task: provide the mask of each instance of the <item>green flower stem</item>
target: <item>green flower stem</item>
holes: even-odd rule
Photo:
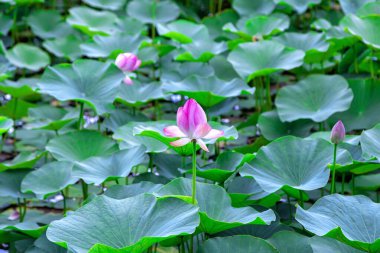
[[[83,200],[84,202],[88,197],[88,185],[85,183],[83,179],[81,179],[82,190]]]
[[[370,67],[371,75],[372,79],[376,79],[376,74],[375,72],[373,59],[374,55],[374,49],[371,48],[370,59]]]
[[[267,104],[268,110],[271,110],[272,106],[271,93],[270,78],[268,75],[266,78],[265,76],[266,82],[266,88]]]
[[[192,204],[195,204],[196,202],[196,141],[194,140],[192,141],[193,145],[192,163]]]
[[[67,208],[66,195],[65,197],[64,190],[62,190],[61,193],[63,197],[63,212],[64,216],[66,216]]]
[[[299,192],[300,202],[301,203],[299,203],[302,208],[304,208],[304,206],[303,193],[301,189]]]
[[[337,148],[337,144],[334,144],[334,153],[333,157],[332,174],[332,179],[330,193],[331,194],[335,193],[336,189],[335,186],[335,182],[336,168],[335,170],[336,164],[336,160]]]
[[[223,0],[219,0],[218,3],[218,13],[221,13],[222,11],[223,4]]]
[[[78,129],[80,130],[82,129],[82,125],[84,113],[84,103],[82,102],[80,102],[80,113],[78,121]]]
[[[341,194],[344,195],[345,189],[345,173],[343,173],[342,176],[342,180],[341,185],[342,183],[341,188]]]
[[[196,140],[192,140],[193,147],[192,162],[192,204],[195,205],[196,203]],[[190,252],[193,253],[193,248],[194,250],[193,243],[193,235],[191,235],[190,240]]]

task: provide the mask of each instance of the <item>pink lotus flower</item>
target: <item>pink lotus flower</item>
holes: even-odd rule
[[[330,138],[332,143],[337,144],[341,143],[344,140],[345,136],[345,128],[343,122],[339,120],[333,127],[331,132],[331,136]]]
[[[172,146],[176,147],[183,146],[187,144],[192,141],[195,141],[201,148],[207,152],[209,151],[202,139],[214,139],[223,136],[224,132],[219,130],[213,129],[211,127],[207,122],[207,118],[205,113],[201,106],[193,99],[189,99],[183,107],[178,108],[177,115],[177,126],[169,126],[164,129],[164,135],[171,137],[176,137],[181,138],[170,143]]]
[[[137,56],[131,53],[124,53],[118,55],[115,61],[115,65],[120,69],[125,72],[132,72],[139,68],[139,67],[141,64],[141,60],[139,60]]]
[[[131,53],[124,53],[118,55],[115,61],[115,65],[126,74],[124,79],[123,80],[124,83],[128,85],[132,85],[133,83],[132,79],[131,78],[128,73],[134,71],[139,68],[141,64],[141,60],[135,55]]]

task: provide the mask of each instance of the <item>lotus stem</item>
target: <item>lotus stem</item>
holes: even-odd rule
[[[272,107],[271,92],[270,81],[270,77],[268,76],[264,79],[266,79],[266,90],[268,109],[269,111]]]
[[[218,13],[221,13],[222,11],[223,4],[223,0],[219,0],[218,3]]]
[[[371,75],[372,79],[376,79],[376,75],[374,67],[374,59],[373,61],[374,55],[374,49],[371,48],[370,61],[370,67]]]
[[[81,179],[82,190],[83,200],[84,202],[88,197],[88,185],[85,183],[83,179]]]
[[[78,121],[78,130],[81,130],[82,129],[82,125],[84,113],[84,104],[83,102],[79,102],[80,104],[80,113]]]
[[[195,206],[196,200],[196,142],[194,139],[192,142],[193,146],[192,161],[192,204],[194,204]]]
[[[336,189],[335,187],[335,183],[336,169],[335,170],[336,162],[337,146],[337,144],[334,144],[334,152],[333,157],[332,174],[332,179],[330,193],[331,194],[335,193]]]
[[[341,185],[342,183],[341,188],[341,194],[344,195],[345,189],[345,173],[343,173],[342,176],[342,180]]]
[[[62,189],[61,194],[63,197],[63,212],[64,216],[66,216],[67,208],[66,196],[65,195],[63,190]]]
[[[300,201],[300,205],[303,209],[304,207],[303,193],[301,189],[299,192]]]
[[[352,177],[352,195],[355,195],[355,174],[353,174]]]

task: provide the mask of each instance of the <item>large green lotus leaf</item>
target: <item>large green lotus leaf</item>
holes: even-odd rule
[[[368,159],[372,157],[376,157],[379,161],[380,159],[380,124],[377,124],[372,128],[368,130],[362,132],[360,139],[360,142],[363,153],[363,156]]]
[[[292,49],[273,41],[259,41],[261,42],[239,44],[228,56],[228,60],[233,66],[237,73],[243,78],[249,81],[256,77],[271,74],[283,70],[290,70],[300,66],[303,64],[303,60],[305,53],[300,50]]]
[[[227,98],[232,97],[236,97],[244,93],[252,93],[252,89],[242,80],[237,78],[230,81],[221,80],[215,76],[204,77],[192,75],[183,80],[179,81],[170,81],[164,82],[162,87],[164,91],[177,94],[180,94],[194,99],[203,106],[209,108],[218,104],[222,102]]]
[[[10,209],[0,215],[0,241],[8,234],[14,232],[20,233],[26,235],[33,238],[37,238],[41,236],[46,230],[49,223],[53,221],[61,218],[61,214],[48,213],[38,210],[28,210],[25,216],[24,222],[20,223],[19,224],[18,220],[10,221],[8,218],[14,210]]]
[[[245,175],[252,175],[263,189],[263,190],[271,193],[276,191],[285,186],[289,186],[295,189],[307,191],[315,190],[323,187],[327,184],[329,177],[329,171],[326,166],[333,161],[333,146],[329,142],[319,139],[309,140],[288,136],[276,140],[265,146],[258,151],[255,159],[244,165],[245,171]]]
[[[236,34],[245,39],[252,42],[252,38],[257,36],[258,37],[268,36],[272,35],[277,34],[289,28],[290,22],[288,16],[284,15],[274,14],[276,15],[262,16],[258,16],[245,20],[244,18],[244,22],[239,22],[236,27],[230,23],[226,24],[223,28],[225,31],[230,32]]]
[[[109,113],[108,117],[103,121],[102,126],[105,130],[107,129],[113,131],[111,132],[116,132],[116,130],[120,127],[125,125],[130,122],[135,121],[133,122],[138,122],[149,121],[148,117],[143,114],[142,113],[137,111],[133,112],[127,111],[123,108],[117,108]]]
[[[209,62],[215,55],[221,54],[227,50],[227,45],[223,42],[215,42],[210,38],[205,38],[201,39],[195,40],[191,43],[182,45],[180,49],[178,50],[179,54],[174,58],[178,61],[202,62]]]
[[[93,7],[104,9],[113,10],[113,11],[121,9],[125,4],[126,2],[126,0],[120,0],[116,1],[112,0],[84,0],[85,3]]]
[[[380,121],[380,117],[379,113],[380,107],[380,103],[379,99],[377,99],[380,95],[380,83],[378,80],[368,79],[348,79],[349,85],[353,92],[354,97],[350,107],[347,111],[333,115],[329,121],[331,126],[339,120],[343,121],[345,125],[346,131],[372,128],[376,124]]]
[[[57,10],[36,10],[30,14],[27,18],[27,24],[31,27],[34,34],[44,39],[59,38],[67,35],[73,32],[73,29],[65,22],[63,18]]]
[[[118,17],[114,13],[106,11],[99,11],[83,6],[78,7],[74,7],[69,10],[70,14],[66,20],[68,24],[77,29],[90,36],[96,35],[97,34],[106,36],[112,34],[116,29],[116,24],[118,21]]]
[[[105,193],[106,196],[116,199],[123,199],[127,198],[146,193],[152,193],[158,190],[162,187],[162,184],[156,184],[151,182],[145,181],[141,181],[143,182],[136,183],[129,185],[115,185],[107,189]]]
[[[1,13],[0,16],[0,35],[6,35],[12,27],[13,21],[11,17],[4,15],[6,14]]]
[[[380,14],[380,3],[378,2],[369,2],[363,5],[357,10],[356,15],[360,17],[372,15],[376,15]]]
[[[197,167],[197,176],[211,180],[215,182],[222,183],[232,175],[235,171],[237,169],[243,165],[246,161],[250,159],[250,155],[245,156],[240,153],[230,151],[226,151],[218,156],[215,162],[211,163],[201,167]],[[192,171],[188,169],[187,173],[192,173]]]
[[[302,14],[305,13],[308,8],[308,7],[320,4],[323,1],[321,0],[273,0],[278,4],[283,4],[290,5],[298,14]]]
[[[216,15],[203,18],[202,22],[208,29],[209,33],[211,37],[212,38],[216,40],[221,39],[228,38],[231,36],[229,35],[223,31],[223,26],[228,23],[233,23],[233,24],[237,22],[239,18],[237,13],[231,9],[229,9],[221,12]]]
[[[312,253],[363,253],[364,251],[359,250],[342,243],[337,240],[331,238],[315,236],[309,239],[309,241],[312,249],[313,249]]]
[[[122,150],[111,155],[107,156],[95,157],[91,157],[86,160],[76,163],[72,173],[74,177],[83,179],[86,183],[91,184],[99,185],[108,179],[123,178],[127,177],[131,171],[133,167],[146,162],[150,159],[147,154],[145,154],[145,147],[136,147],[126,150]]]
[[[302,224],[307,230],[319,236],[325,236],[333,238],[343,242],[355,248],[369,252],[378,252],[380,249],[380,231],[377,229],[380,225],[380,204],[375,203],[365,196],[344,196],[337,194],[327,196],[323,197],[316,202],[311,208],[305,210],[299,206],[297,207],[296,220]]]
[[[366,44],[372,47],[379,49],[380,47],[380,34],[372,32],[380,25],[380,17],[376,15],[364,17],[360,18],[354,15],[348,15],[341,20],[340,25],[350,32],[353,35],[358,37]]]
[[[49,240],[62,245],[66,245],[70,249],[77,253],[92,252],[126,252],[137,253],[142,252],[152,245],[163,240],[179,235],[185,235],[192,234],[195,230],[199,223],[198,208],[175,198],[161,199],[157,200],[153,195],[146,194],[120,200],[113,199],[106,196],[99,196],[89,203],[72,214],[58,221],[52,222],[47,231],[47,236]],[[93,229],[95,225],[98,229]]]
[[[275,8],[275,4],[273,0],[258,0],[254,1],[240,0],[234,0],[232,4],[233,9],[237,11],[241,16],[248,16],[264,14],[267,15],[271,13]]]
[[[141,43],[148,40],[148,38],[139,34],[131,35],[125,32],[123,33],[116,33],[111,36],[103,36],[97,35],[93,37],[91,41],[81,44],[80,48],[81,48],[85,56],[94,58],[107,57],[111,55],[114,51],[123,52],[131,52],[136,54]]]
[[[177,20],[168,24],[160,24],[157,26],[158,32],[160,35],[174,40],[179,42],[183,44],[187,44],[192,42],[195,40],[199,40],[209,38],[208,28],[203,24],[199,24],[185,20]]]
[[[331,27],[332,29],[332,24],[327,20],[323,18],[320,18],[316,20],[311,24],[311,28],[312,28],[318,31],[324,31],[324,32],[330,29]]]
[[[315,236],[310,238],[301,234],[289,231],[280,231],[272,236],[268,241],[274,246],[278,249],[279,253],[290,253],[294,252],[311,253],[359,253],[364,252],[356,249],[346,245],[336,240],[326,237],[321,237]]]
[[[12,127],[14,123],[13,120],[3,116],[0,116],[0,133],[1,135],[7,132],[8,132],[8,130]]]
[[[49,55],[38,47],[23,43],[19,43],[11,49],[5,52],[5,55],[10,62],[14,65],[19,68],[25,68],[32,71],[37,71],[45,67],[50,64],[50,59]]]
[[[361,7],[367,3],[372,2],[374,2],[374,0],[339,0],[339,2],[343,10],[343,11],[346,15],[349,14],[355,14],[358,10]]]
[[[73,164],[70,162],[60,161],[62,162],[53,162],[46,164],[40,168],[31,172],[24,177],[21,184],[21,191],[27,193],[33,193],[37,195],[42,195],[43,199],[44,198],[51,194],[56,193],[64,189],[68,186],[75,183],[78,180],[72,176],[72,170]]]
[[[208,30],[206,26],[202,24],[197,24],[189,21],[183,20],[178,20],[166,25],[158,25],[158,31],[160,35],[167,37],[182,43],[177,53],[176,60],[181,61],[190,61],[207,62],[216,55],[222,53],[227,49],[225,43],[222,42],[218,43],[213,41],[209,34]]]
[[[291,231],[280,231],[276,233],[267,241],[277,249],[279,253],[288,253],[295,252],[310,253],[314,253],[312,247],[310,246],[309,237],[307,237],[298,233]]]
[[[329,76],[325,75],[312,75],[292,86],[288,86],[281,89],[278,93],[275,102],[281,121],[290,122],[300,119],[310,119],[316,122],[323,122],[335,113],[345,111],[349,109],[353,98],[353,93],[345,79],[338,75],[333,75]]]
[[[274,235],[276,233],[280,231],[294,231],[291,227],[281,223],[279,219],[277,219],[277,220],[266,226],[258,225],[246,225],[224,231],[215,235],[216,236],[226,237],[227,236],[244,235],[248,235],[253,236],[258,238],[267,239]]]
[[[231,199],[225,190],[221,187],[216,185],[197,182],[196,198],[199,209],[201,219],[200,230],[201,230],[209,234],[214,234],[219,232],[246,224],[255,224],[268,225],[275,220],[275,216],[272,210],[270,210],[259,212],[250,207],[235,208],[231,206]],[[190,179],[182,178],[177,178],[164,186],[156,192],[157,195],[163,197],[168,197],[173,196],[190,201],[192,190]]]
[[[15,119],[20,119],[28,115],[28,110],[31,108],[36,107],[36,104],[30,103],[23,100],[17,99],[19,100],[13,99],[12,100],[8,102],[4,105],[0,107],[0,115]]]
[[[117,97],[117,101],[129,105],[140,106],[150,101],[163,98],[165,97],[162,90],[162,85],[157,82],[152,82],[148,83],[142,82],[136,80],[132,85],[122,85],[119,90]]]
[[[66,249],[55,244],[49,241],[46,236],[46,233],[43,233],[38,239],[34,241],[32,247],[28,242],[28,247],[26,253],[67,253],[67,249]]]
[[[176,4],[172,1],[168,0],[157,1],[153,0],[134,0],[129,2],[127,6],[127,12],[129,16],[134,18],[144,23],[156,24],[161,23],[166,23],[170,21],[174,20],[180,15],[180,10]]]
[[[318,62],[323,61],[326,54],[325,54],[329,47],[329,43],[327,42],[323,33],[318,33],[312,32],[306,33],[302,33],[288,32],[290,33],[285,33],[277,37],[273,38],[273,40],[278,42],[286,46],[304,51],[306,55],[305,56],[305,63]]]
[[[0,90],[4,93],[9,94],[14,98],[28,98],[37,94],[35,90],[36,88],[36,84],[39,80],[35,78],[21,78],[16,81],[6,80],[2,82],[0,82]]]
[[[26,126],[27,129],[41,129],[52,130],[56,131],[59,130],[68,124],[78,119],[79,112],[75,111],[70,111],[68,112],[64,109],[50,106],[49,104],[29,109],[29,116],[32,120]]]
[[[27,193],[22,193],[21,191],[21,187],[22,181],[24,178],[28,173],[28,171],[22,170],[16,170],[14,171],[9,171],[1,172],[0,175],[0,197],[22,198],[33,198],[35,194]]]
[[[73,35],[70,35],[65,37],[61,37],[51,40],[47,40],[43,42],[43,47],[51,53],[58,57],[65,58],[69,59],[69,60],[73,61],[80,57],[82,55],[82,51],[80,47],[81,40],[77,37]]]
[[[378,191],[376,190],[380,189],[380,173],[375,174],[363,175],[355,177],[355,189],[358,189],[370,191]]]
[[[153,163],[156,167],[156,171],[160,174],[159,175],[169,179],[174,179],[183,175],[180,171],[180,168],[184,168],[189,163],[190,159],[185,157],[178,156],[177,154],[158,153],[153,155]]]
[[[233,252],[238,253],[245,253],[249,252],[262,253],[278,253],[278,251],[270,244],[265,240],[247,235],[235,235],[237,236],[225,237],[218,237],[206,240],[200,247],[198,251],[200,253],[208,253],[212,252],[225,253],[229,253]]]
[[[227,184],[226,180],[225,186],[232,200],[232,205],[236,207],[250,205],[254,204],[263,206],[268,208],[274,206],[281,198],[281,196],[277,194],[271,194],[264,191],[254,178],[250,177],[235,177],[232,181]],[[244,170],[239,174],[245,175]]]
[[[55,158],[60,161],[72,161],[70,162],[82,161],[91,157],[96,156],[103,156],[112,154],[118,150],[116,143],[111,139],[105,136],[98,132],[94,131],[82,130],[84,131],[76,131],[67,133],[54,138],[48,142],[46,146],[46,150],[50,152],[53,156]]]
[[[45,152],[36,151],[36,152],[23,151],[16,156],[10,161],[5,161],[1,163],[0,164],[0,171],[2,171],[12,169],[28,169],[33,168],[40,158],[42,158],[45,154]]]
[[[150,152],[158,153],[166,151],[169,148],[165,144],[158,140],[154,139],[150,137],[140,136],[135,136],[134,132],[134,128],[142,124],[146,126],[147,123],[150,126],[156,126],[158,122],[136,122],[131,122],[127,124],[116,129],[113,136],[114,139],[120,142],[119,145],[121,149],[129,149],[135,147],[142,146],[146,148],[146,152],[152,153]]]
[[[74,100],[84,102],[93,108],[98,114],[104,114],[107,110],[107,105],[111,105],[117,95],[118,89],[124,76],[120,70],[113,64],[109,63],[104,63],[92,60],[78,60],[71,64],[60,64],[53,67],[48,67],[45,71],[39,83],[37,84],[43,94],[45,93],[50,95],[61,101]]]
[[[163,65],[161,70],[162,74],[160,79],[165,82],[176,81],[174,82],[179,82],[190,76],[197,75],[195,76],[206,77],[214,75],[214,70],[211,65],[206,63],[192,62],[168,62]]]
[[[164,135],[163,129],[167,126],[172,125],[176,125],[176,121],[162,121],[160,122],[146,122],[136,125],[133,130],[133,135],[140,136],[150,137],[155,139],[161,142],[175,151],[181,155],[186,156],[192,154],[192,143],[188,143],[187,145],[179,147],[173,147],[169,143],[179,138],[168,137]],[[208,122],[212,128],[224,131],[224,135],[217,139],[222,140],[232,140],[237,139],[238,135],[237,130],[232,126],[230,127],[222,125],[216,122]],[[210,140],[205,140],[205,144],[212,144],[216,142],[215,138]]]
[[[283,136],[290,135],[300,137],[304,137],[308,136],[315,123],[309,120],[299,120],[291,122],[282,122],[278,116],[277,109],[272,111],[265,112],[259,115],[258,121],[258,125],[261,132],[264,137],[269,140],[273,140]]]

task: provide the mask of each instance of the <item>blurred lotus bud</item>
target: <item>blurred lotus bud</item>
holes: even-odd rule
[[[121,70],[125,72],[130,72],[134,71],[139,68],[139,67],[141,64],[141,60],[135,55],[131,53],[124,53],[118,55],[115,61],[115,65]]]
[[[330,138],[332,143],[337,144],[341,143],[344,140],[345,136],[345,128],[343,122],[339,120],[333,127],[331,132],[331,136]]]

